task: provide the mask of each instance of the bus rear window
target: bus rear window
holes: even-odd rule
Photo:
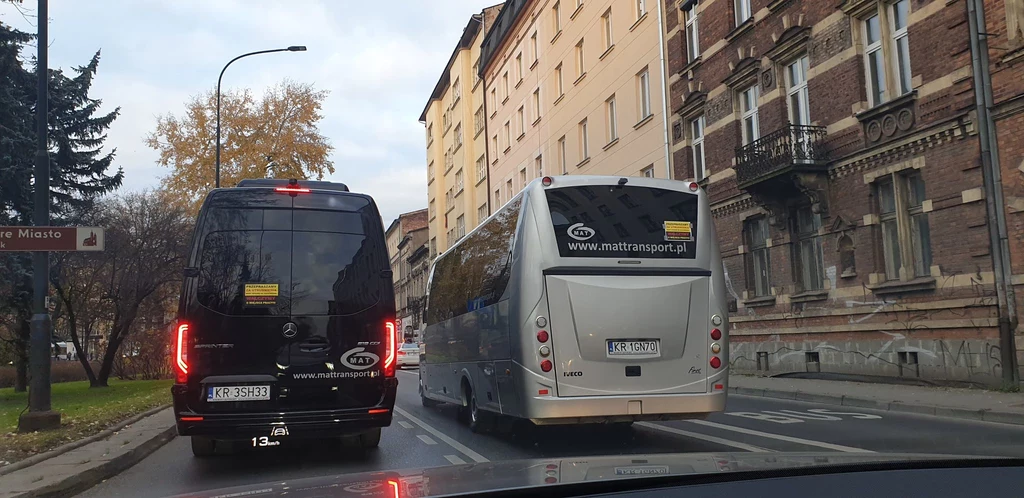
[[[698,201],[697,195],[671,190],[634,186],[576,186],[549,189],[545,190],[560,257],[637,258],[691,259],[696,258],[696,244]]]

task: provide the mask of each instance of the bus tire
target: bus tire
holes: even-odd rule
[[[467,410],[467,417],[470,430],[475,433],[485,433],[489,432],[493,429],[495,421],[495,416],[485,410],[479,408],[475,392],[470,389],[468,393],[469,400]]]
[[[211,437],[197,436],[191,436],[191,447],[193,455],[201,458],[215,455],[216,443]]]

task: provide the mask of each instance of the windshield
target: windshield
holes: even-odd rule
[[[124,497],[306,495],[438,496],[689,474],[739,475],[818,466],[821,477],[836,478],[842,465],[931,459],[968,465],[968,457],[1024,457],[1024,0],[400,0],[396,2],[228,0],[0,0],[0,488],[31,496]]]

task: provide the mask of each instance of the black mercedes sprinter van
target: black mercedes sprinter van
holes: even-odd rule
[[[276,446],[284,439],[344,437],[368,449],[378,446],[382,428],[391,424],[397,386],[395,374],[395,301],[384,230],[375,201],[367,195],[352,193],[341,183],[269,179],[241,181],[237,187],[212,190],[207,196],[198,215],[172,336],[175,377],[172,393],[178,435],[191,436],[193,455],[204,456],[217,452],[218,445]]]

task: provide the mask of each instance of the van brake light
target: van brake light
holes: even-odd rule
[[[294,187],[288,186],[290,187],[276,187],[275,190],[276,192],[293,193],[311,193],[311,189],[299,187]]]
[[[385,321],[385,335],[386,333],[385,344],[384,375],[388,377],[394,376],[395,346],[395,324],[392,320]]]
[[[177,369],[176,372],[176,380],[179,384],[187,382],[187,378],[189,366],[188,363],[187,347],[189,327],[189,323],[180,323],[177,328],[176,333],[176,339],[175,356]]]

